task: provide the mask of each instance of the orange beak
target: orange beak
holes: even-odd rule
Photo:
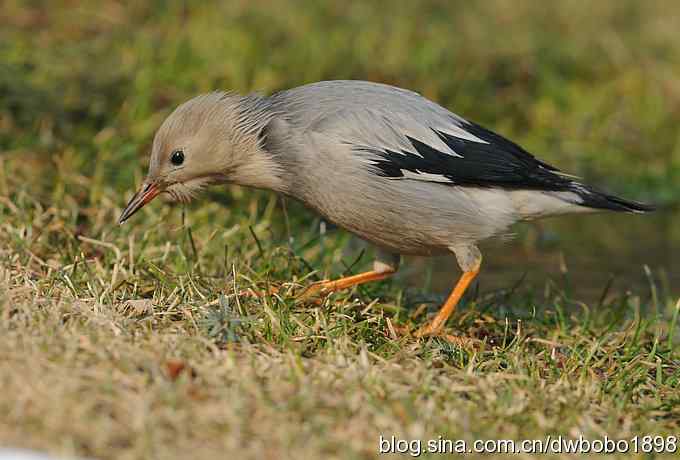
[[[142,187],[131,199],[124,210],[119,219],[119,224],[123,224],[127,220],[140,209],[160,194],[161,190],[156,183],[144,183]]]

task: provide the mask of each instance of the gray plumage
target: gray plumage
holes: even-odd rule
[[[150,170],[145,186],[156,194],[138,194],[121,217],[122,222],[162,190],[179,199],[187,199],[207,184],[226,181],[244,185],[271,189],[299,200],[331,221],[379,247],[376,270],[394,271],[399,254],[429,255],[454,252],[463,270],[477,270],[482,260],[476,242],[505,232],[517,221],[559,214],[587,212],[597,209],[636,212],[648,211],[650,207],[599,192],[537,159],[516,144],[453,113],[414,92],[386,85],[359,81],[330,81],[311,84],[267,96],[241,96],[219,92],[197,97],[180,106],[162,125],[154,141]],[[171,164],[171,154],[180,148],[186,161],[181,165]]]

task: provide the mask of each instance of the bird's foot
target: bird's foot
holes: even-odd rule
[[[280,292],[280,288],[276,286],[272,286],[263,291],[260,291],[250,288],[239,291],[237,295],[240,297],[261,298],[268,295],[272,295],[276,294]]]
[[[333,289],[334,282],[327,280],[323,280],[314,283],[305,288],[300,294],[296,296],[296,300],[309,300],[316,297],[320,297],[322,298],[327,296],[337,289]]]
[[[431,324],[423,326],[414,332],[412,330],[408,325],[401,325],[393,324],[388,318],[388,329],[390,334],[393,338],[404,337],[414,337],[419,339],[427,337],[438,337],[462,348],[470,348],[482,343],[477,339],[462,337],[446,333],[442,328],[436,328]]]
[[[415,337],[420,338],[441,334],[441,330],[442,330],[441,326],[435,325],[432,323],[428,323],[428,324],[420,327],[414,334]]]

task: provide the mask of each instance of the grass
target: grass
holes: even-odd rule
[[[418,340],[393,334],[394,326],[422,324],[442,300],[425,289],[406,289],[399,278],[337,294],[318,304],[296,300],[295,293],[315,280],[361,270],[370,264],[370,253],[349,250],[349,237],[340,231],[319,232],[319,219],[271,194],[240,189],[214,190],[186,209],[154,203],[122,228],[114,224],[131,189],[140,182],[153,132],[172,106],[196,92],[219,88],[274,90],[324,78],[366,78],[411,87],[520,141],[547,160],[635,196],[671,204],[677,202],[680,167],[677,128],[679,102],[677,24],[680,9],[663,2],[601,2],[585,10],[580,2],[564,1],[547,12],[540,3],[499,1],[458,4],[409,1],[387,18],[379,4],[280,0],[276,10],[267,2],[236,2],[191,7],[179,2],[149,2],[130,8],[108,1],[77,7],[68,2],[4,2],[0,41],[0,389],[0,444],[96,458],[221,458],[228,454],[248,458],[374,458],[380,435],[414,439],[538,439],[550,435],[628,438],[637,435],[680,435],[679,304],[650,280],[650,291],[604,296],[600,303],[582,304],[557,282],[545,292],[524,288],[471,292],[449,327],[482,341],[477,348],[460,348],[438,339]],[[238,293],[280,286],[279,293],[258,298]]]

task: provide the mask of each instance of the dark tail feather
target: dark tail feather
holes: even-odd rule
[[[591,187],[577,183],[573,183],[573,187],[570,188],[571,191],[577,194],[582,201],[577,204],[591,208],[623,212],[644,213],[653,211],[657,208],[653,205],[627,200],[611,195],[605,193]]]

